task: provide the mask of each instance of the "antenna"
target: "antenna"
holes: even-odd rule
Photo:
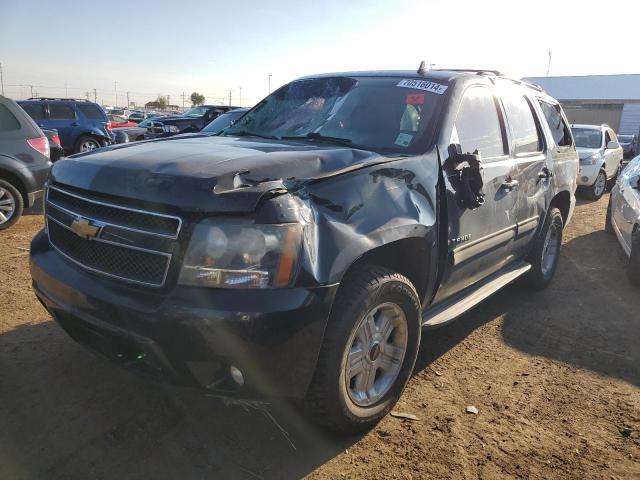
[[[422,74],[426,73],[426,67],[425,62],[426,61],[422,60],[419,67],[417,71],[418,74]]]

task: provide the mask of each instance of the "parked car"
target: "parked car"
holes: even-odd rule
[[[635,157],[636,153],[636,144],[637,142],[636,135],[617,135],[617,137],[621,147],[623,148],[623,154],[624,158],[631,158]]]
[[[250,110],[247,108],[237,108],[221,114],[215,119],[203,128],[200,132],[204,133],[219,134],[225,129],[229,127],[236,121],[244,115],[244,114]]]
[[[131,112],[127,109],[116,108],[112,108],[108,113],[110,115],[114,115],[123,117],[126,119],[128,118]]]
[[[536,290],[550,284],[559,259],[563,230],[574,210],[578,157],[567,121],[558,102],[533,86],[484,71],[423,71],[414,72],[368,72],[307,77],[287,84],[267,97],[220,136],[196,135],[115,146],[54,164],[46,199],[46,231],[40,232],[31,244],[31,271],[35,293],[59,324],[76,340],[127,366],[176,383],[198,386],[215,396],[270,399],[272,395],[300,398],[321,423],[342,432],[354,432],[372,426],[397,402],[414,368],[423,328],[435,328],[451,321],[518,277]]]
[[[113,132],[122,131],[126,133],[130,141],[137,141],[144,140],[149,127],[153,125],[154,119],[164,117],[156,115],[157,116],[150,117],[133,126],[118,128],[113,129]]]
[[[128,120],[131,122],[139,123],[145,119],[147,115],[146,116],[145,112],[134,111],[129,115]]]
[[[231,106],[209,105],[203,105],[187,110],[184,114],[176,115],[168,115],[161,118],[155,117],[146,132],[145,139],[151,139],[167,137],[175,135],[179,133],[189,133],[198,132],[206,125],[223,113],[236,108]]]
[[[616,235],[624,251],[629,258],[628,274],[631,284],[640,289],[640,156],[636,156],[623,171],[611,191],[607,212],[605,229],[608,233]]]
[[[593,200],[598,200],[605,192],[608,186],[614,183],[622,167],[623,151],[613,130],[607,125],[582,125],[576,124],[571,127],[580,158],[580,168],[578,182],[580,190],[584,192],[587,197]]]
[[[117,144],[128,143],[130,140],[129,136],[125,129],[116,129],[118,130],[113,130],[114,143]]]
[[[130,121],[125,118],[121,116],[109,114],[108,117],[111,125],[111,129],[117,128],[132,127],[137,127],[138,125],[137,123]]]
[[[58,160],[64,156],[64,149],[62,148],[60,138],[56,129],[51,129],[41,128],[42,132],[44,133],[47,138],[49,142],[50,152],[50,161],[54,162]]]
[[[25,101],[18,101],[20,105],[40,127],[52,129],[56,129],[59,133],[62,146],[67,154],[91,151],[113,143],[112,142],[108,117],[104,111],[98,104],[84,100],[72,99],[38,98],[32,98]]]
[[[16,223],[23,213],[24,208],[32,207],[38,199],[42,197],[43,188],[51,166],[49,141],[42,131],[20,106],[12,100],[0,95],[0,230],[6,229]]]

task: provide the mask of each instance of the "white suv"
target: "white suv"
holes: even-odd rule
[[[588,125],[574,124],[571,128],[580,159],[580,166],[578,180],[579,187],[593,200],[597,200],[604,194],[608,183],[613,184],[621,169],[621,163],[623,159],[623,150],[619,143],[615,132],[607,125]]]

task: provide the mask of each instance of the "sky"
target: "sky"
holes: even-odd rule
[[[0,56],[6,97],[23,98],[33,95],[83,98],[96,88],[99,103],[126,105],[126,91],[131,101],[141,104],[162,95],[170,95],[170,102],[182,106],[182,93],[187,106],[193,90],[205,95],[207,103],[229,102],[229,93],[233,105],[251,106],[268,94],[270,74],[272,89],[301,76],[335,71],[416,69],[422,59],[438,68],[493,68],[516,78],[546,75],[550,49],[552,53],[550,75],[572,75],[640,73],[640,55],[636,55],[640,7],[638,0],[610,0],[604,3],[567,0],[508,1],[478,0],[354,0],[214,1],[172,0],[80,1],[0,0]]]

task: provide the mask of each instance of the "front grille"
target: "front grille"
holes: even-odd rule
[[[52,245],[64,256],[75,263],[94,272],[127,281],[157,287],[164,285],[181,224],[181,218],[109,204],[55,187],[48,187],[45,207],[49,239]],[[83,223],[89,227],[90,237],[82,236],[87,233],[77,229],[78,223]]]
[[[124,227],[146,231],[175,238],[180,228],[180,219],[175,217],[152,213],[106,203],[67,192],[51,186],[48,191],[48,202],[75,213],[76,215]]]

